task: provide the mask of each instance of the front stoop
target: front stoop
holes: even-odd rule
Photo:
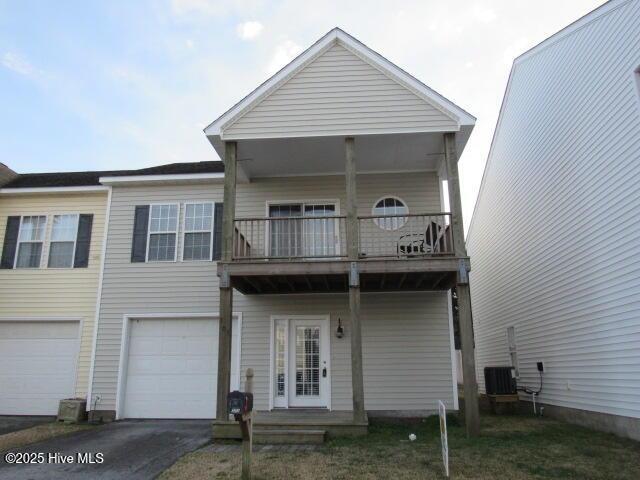
[[[253,442],[256,444],[266,444],[273,445],[282,444],[305,445],[316,445],[324,443],[326,434],[325,430],[291,430],[277,429],[255,428],[253,435]]]
[[[276,412],[257,412],[254,422],[254,432],[256,436],[263,430],[274,436],[277,431],[279,437],[285,437],[293,432],[315,432],[311,435],[315,438],[319,437],[326,438],[362,436],[368,434],[368,418],[363,422],[355,422],[347,412],[331,412],[325,411],[319,412],[311,411],[298,411],[292,410],[286,412],[282,411]],[[213,440],[230,439],[242,439],[239,424],[234,421],[225,421],[213,420],[212,425]],[[288,444],[301,443],[292,439]]]

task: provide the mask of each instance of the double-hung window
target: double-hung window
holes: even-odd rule
[[[177,232],[179,204],[155,204],[150,206],[149,225],[148,233],[149,232],[147,256],[147,261],[176,261],[176,255]]]
[[[184,220],[182,260],[212,260],[213,234],[213,203],[185,203]]]
[[[79,215],[75,214],[65,214],[63,215],[54,215],[53,220],[49,250],[48,268],[69,268],[73,267],[77,236]]]
[[[16,259],[15,268],[39,268],[40,266],[46,227],[46,216],[22,216],[18,238],[18,245]]]

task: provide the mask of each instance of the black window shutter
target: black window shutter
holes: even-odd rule
[[[14,261],[16,253],[17,243],[20,225],[20,216],[8,216],[3,245],[2,257],[0,263],[0,268],[5,269],[12,269],[14,265]]]
[[[131,262],[146,262],[147,235],[148,227],[149,209],[149,205],[135,206],[134,226],[133,237],[132,241]]]
[[[79,217],[76,245],[76,249],[74,259],[74,268],[84,268],[88,267],[90,246],[92,230],[93,214],[80,214]]]
[[[214,214],[214,228],[213,251],[213,260],[215,261],[221,259],[222,241],[222,230],[223,208],[223,203],[215,203]]]

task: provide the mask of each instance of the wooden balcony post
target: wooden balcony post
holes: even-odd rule
[[[346,159],[345,166],[346,188],[346,226],[347,248],[347,254],[350,261],[358,261],[359,251],[359,228],[357,216],[356,166],[355,151],[355,141],[353,137],[345,137],[345,151]]]
[[[467,436],[477,436],[480,430],[479,421],[478,389],[476,380],[473,329],[470,294],[466,271],[458,273],[457,289],[460,334],[463,369],[464,405]],[[444,139],[445,155],[451,216],[451,223],[455,256],[460,257],[467,257],[464,235],[458,168],[458,158],[456,148],[456,133],[444,133]]]
[[[219,286],[219,334],[216,420],[228,420],[227,405],[227,399],[230,383],[232,324],[233,306],[231,282],[227,271],[223,268]],[[230,262],[232,258],[234,223],[235,213],[237,157],[237,142],[225,142],[225,166],[222,237],[221,262]]]
[[[365,422],[362,354],[361,325],[360,302],[360,286],[357,260],[359,256],[359,225],[357,215],[356,172],[355,143],[354,137],[345,137],[345,164],[347,220],[346,218],[347,255],[351,263],[349,279],[350,330],[353,404],[353,417],[355,422]]]

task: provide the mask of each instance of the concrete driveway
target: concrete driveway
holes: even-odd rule
[[[32,427],[40,424],[49,423],[55,420],[55,417],[51,416],[0,416],[0,435]]]
[[[153,479],[185,454],[205,445],[211,438],[211,422],[206,420],[149,420],[147,421],[124,421],[112,423],[90,430],[80,432],[64,437],[53,438],[42,442],[18,449],[19,452],[42,452],[47,460],[51,454],[71,455],[75,463],[51,463],[24,465],[10,465],[6,463],[4,453],[0,455],[0,479],[46,479],[59,478],[64,479],[87,478],[112,479]],[[103,453],[104,460],[102,464],[77,464],[77,453]]]

